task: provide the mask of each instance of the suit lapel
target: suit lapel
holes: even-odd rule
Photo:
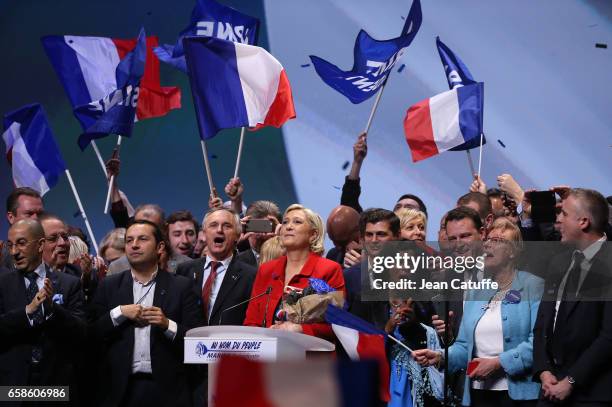
[[[230,293],[239,280],[241,276],[238,264],[237,263],[237,256],[234,256],[229,264],[228,268],[224,274],[224,277],[213,307],[211,314],[210,321],[215,321],[218,313],[224,304],[225,300],[228,298]],[[231,306],[235,304],[227,304],[227,306]]]
[[[18,271],[11,271],[16,279],[17,290],[16,295],[17,302],[19,307],[25,307],[27,304],[26,292],[25,279],[24,275]]]
[[[134,299],[133,288],[133,279],[130,270],[125,270],[122,277],[120,283],[118,297],[119,301],[119,305],[129,304],[133,304],[136,300]]]
[[[598,298],[603,299],[607,299],[607,294],[601,290],[608,288],[611,281],[610,278],[608,266],[606,265],[607,255],[604,244],[591,260],[590,267],[582,284],[579,291],[578,296],[575,301],[568,302],[565,315],[566,321],[582,299],[591,300]]]
[[[154,291],[153,306],[161,308],[163,310],[166,299],[168,294],[167,294],[170,276],[163,270],[159,270],[156,279]]]

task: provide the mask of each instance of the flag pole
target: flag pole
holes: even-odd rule
[[[413,350],[403,343],[391,335],[389,334],[386,336],[391,339],[401,346],[405,348],[408,351],[412,353],[413,351]]]
[[[483,146],[483,141],[484,133],[481,132],[480,139],[479,157],[478,170],[478,177],[482,176],[481,175],[482,154]]]
[[[237,178],[238,176],[239,169],[241,158],[244,140],[245,132],[245,127],[242,127],[241,130],[240,139],[238,149],[237,157],[234,175],[234,178]]]
[[[115,179],[115,174],[111,175],[111,176],[109,181],[107,194],[104,209],[104,214],[108,214],[109,207],[112,193]],[[118,153],[122,140],[122,136],[118,135],[116,147]]]
[[[104,173],[105,177],[109,176],[107,174],[106,167],[100,152],[96,143],[95,140],[91,140],[91,144],[92,146]]]
[[[209,186],[211,195],[216,195],[215,189],[213,184],[212,177],[209,160],[205,141],[201,139],[201,144],[202,152],[204,160]]]
[[[470,169],[470,179],[472,179],[476,173],[472,157],[470,151],[470,149],[468,149],[464,151],[466,151],[468,162]]]
[[[368,133],[372,123],[374,115],[376,111],[381,98],[383,92],[386,85],[387,81],[385,80],[377,94],[375,101],[372,108],[365,128],[364,133]]]
[[[81,215],[84,221],[89,235],[95,250],[97,256],[98,254],[98,246],[90,224],[82,204],[78,193],[72,178],[69,170],[66,168],[65,172],[69,182],[71,188],[79,209]]]

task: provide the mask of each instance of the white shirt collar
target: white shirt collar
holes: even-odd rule
[[[220,262],[225,270],[226,269],[230,266],[229,265],[233,258],[233,255],[230,255],[230,256]],[[204,269],[207,269],[212,261],[217,261],[208,256],[206,256],[206,259]]]
[[[148,281],[144,282],[140,281],[135,275],[133,270],[131,270],[131,274],[134,282],[135,282],[144,286],[146,286],[150,284],[154,281],[159,270],[157,266],[151,277]]]
[[[606,240],[606,235],[604,234],[601,238],[594,242],[585,249],[582,252],[586,260],[590,263],[592,259],[597,253],[599,251]]]

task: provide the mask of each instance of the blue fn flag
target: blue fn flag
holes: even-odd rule
[[[437,37],[436,39],[436,43],[441,60],[445,70],[445,72],[450,89],[477,83],[468,69],[461,59]],[[472,149],[480,146],[480,137],[475,137],[460,145],[450,149],[450,151],[462,151]],[[483,145],[487,142],[483,135],[482,140]],[[480,114],[482,117],[482,109]]]
[[[354,53],[354,64],[351,71],[343,71],[336,66],[319,57],[312,55],[310,57],[316,71],[323,81],[349,99],[352,103],[357,104],[366,100],[376,93],[379,88],[386,80],[394,65],[414,39],[422,23],[422,15],[420,1],[414,0],[401,35],[397,38],[384,41],[375,40],[364,30],[360,31],[355,42]]]
[[[112,134],[116,134],[127,137],[131,136],[133,128],[140,87],[140,82],[144,73],[146,53],[146,37],[144,29],[141,28],[136,46],[117,66],[115,71],[117,88],[103,98],[75,108],[75,114],[81,123],[86,123],[87,127],[78,140],[79,147],[84,150],[93,139],[101,138]]]
[[[153,50],[160,60],[186,73],[188,72],[183,45],[183,38],[191,36],[204,36],[217,38],[250,45],[256,45],[257,41],[259,23],[258,19],[242,13],[232,8],[220,4],[213,0],[198,0],[192,12],[190,25],[181,32],[175,45],[163,44]]]
[[[17,187],[31,187],[42,195],[57,184],[59,176],[65,171],[66,167],[43,109],[40,104],[31,104],[6,114],[3,121],[4,127],[3,139],[6,145],[7,157],[11,166],[14,183]]]

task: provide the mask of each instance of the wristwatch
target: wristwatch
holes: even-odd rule
[[[569,383],[573,386],[575,385],[575,379],[571,376],[567,376],[567,379]]]

